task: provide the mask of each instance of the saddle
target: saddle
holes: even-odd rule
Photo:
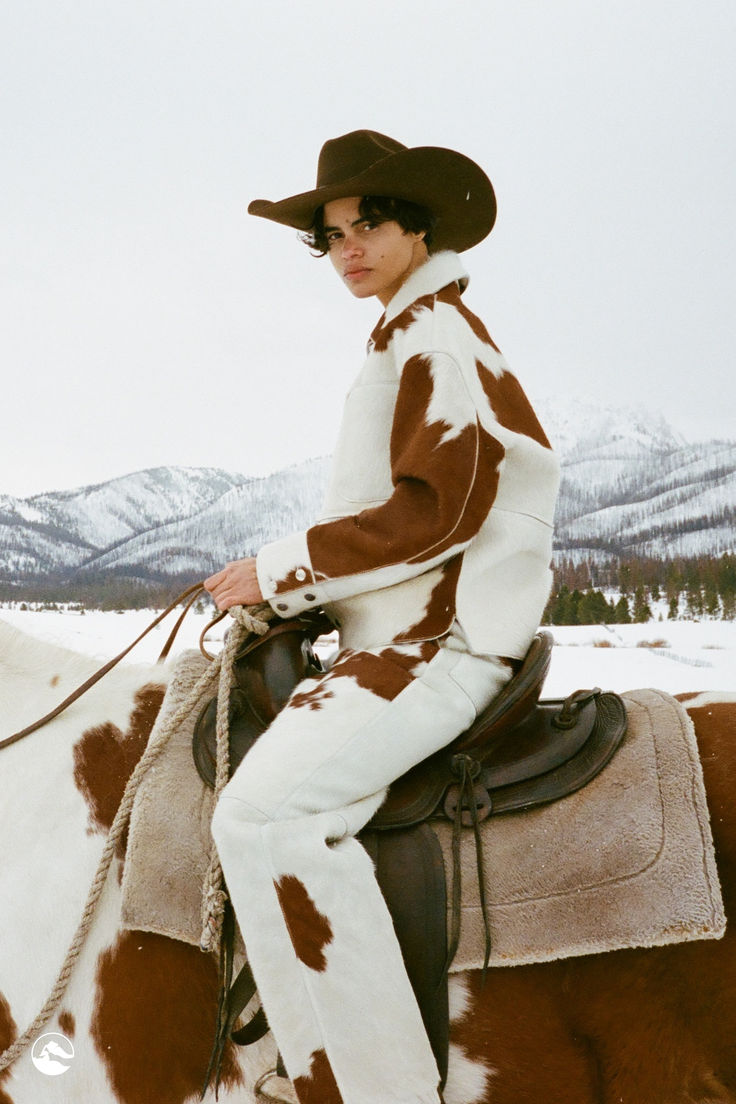
[[[553,640],[551,633],[540,630],[508,685],[465,732],[444,748],[418,764],[391,785],[387,798],[358,838],[374,860],[377,879],[392,916],[406,966],[444,1084],[449,1053],[448,972],[459,941],[460,907],[459,844],[463,827],[475,831],[480,895],[485,917],[482,847],[478,825],[488,817],[557,800],[586,785],[608,763],[626,732],[626,712],[619,696],[598,689],[576,691],[564,699],[539,700],[551,659]],[[264,637],[247,638],[236,656],[229,712],[229,746],[231,774],[286,701],[297,681],[324,673],[312,645],[329,623],[312,615],[277,623]],[[229,1035],[237,1042],[252,1042],[268,1029],[262,1013],[238,1032],[233,1029],[238,1016],[256,989],[246,964],[222,1004],[218,1032],[220,1049]],[[216,768],[216,701],[205,704],[195,726],[193,748],[194,762],[204,782],[213,788]],[[453,822],[452,925],[447,937],[447,882],[440,845],[428,822],[441,816]],[[490,934],[486,917],[486,965],[490,954]],[[224,971],[229,989],[231,963]]]
[[[512,679],[469,729],[444,748],[415,766],[392,784],[386,799],[368,826],[370,830],[402,829],[420,824],[434,816],[458,817],[466,828],[490,815],[527,808],[566,796],[588,783],[611,758],[625,732],[625,711],[619,696],[597,689],[576,691],[564,699],[539,699],[549,667],[554,639],[548,631],[539,631]],[[229,758],[231,775],[260,734],[270,725],[299,681],[325,673],[312,645],[328,623],[317,616],[278,621],[265,636],[248,636],[236,655],[229,711]],[[216,770],[216,697],[205,703],[194,728],[193,757],[201,778],[212,789]]]

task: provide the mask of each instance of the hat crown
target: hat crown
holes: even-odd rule
[[[371,130],[357,130],[325,142],[320,152],[317,173],[317,188],[326,187],[358,176],[378,162],[391,155],[407,149],[403,144],[387,136]]]

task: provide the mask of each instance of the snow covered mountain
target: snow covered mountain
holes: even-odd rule
[[[263,542],[307,525],[318,512],[324,491],[328,459],[311,460],[265,478],[250,478],[216,469],[164,467],[138,472],[99,485],[19,499],[0,495],[0,581],[8,582],[47,579],[83,579],[111,573],[160,581],[179,575],[201,576],[228,561],[256,550]]]
[[[87,560],[80,566],[78,577],[107,572],[142,575],[157,579],[185,575],[201,576],[210,574],[230,560],[254,553],[265,543],[310,524],[318,513],[324,496],[329,459],[309,460],[265,478],[251,479],[229,488],[222,494],[202,507],[139,533]]]
[[[261,544],[309,524],[320,508],[330,460],[323,458],[304,462],[264,478],[250,478],[216,469],[164,467],[135,473],[102,484],[21,499],[0,495],[0,583],[92,579],[113,574],[159,581],[181,576],[202,577],[227,561],[256,551]],[[562,459],[562,483],[556,523],[556,557],[598,560],[618,555],[685,556],[736,551],[736,441],[687,442],[660,417],[639,409],[609,408],[578,402],[536,402],[544,427]]]
[[[671,429],[663,419],[641,410],[601,408],[588,404],[551,404],[544,410],[546,430],[562,458],[562,482],[556,518],[555,544],[558,556],[598,559],[603,555],[667,557],[715,555],[736,550],[736,441],[704,441],[690,443]]]
[[[164,467],[136,473],[100,484],[67,491],[36,495],[23,500],[0,495],[0,578],[46,575],[72,570],[87,562],[104,550],[113,547],[135,535],[204,508],[235,486],[244,482],[244,477],[213,469],[189,469]]]

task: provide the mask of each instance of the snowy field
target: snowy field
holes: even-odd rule
[[[551,668],[543,693],[549,697],[563,696],[575,689],[595,686],[620,692],[641,687],[655,687],[672,693],[700,690],[736,690],[736,622],[709,621],[697,622],[651,621],[645,624],[620,626],[552,627],[555,644]],[[0,618],[32,636],[93,656],[102,663],[126,647],[156,615],[153,611],[91,612],[24,611],[0,607]],[[155,661],[174,621],[174,614],[131,652],[129,662]],[[210,617],[190,612],[178,636],[173,653],[197,645],[200,634]],[[209,639],[216,648],[227,625],[228,618],[214,629]]]

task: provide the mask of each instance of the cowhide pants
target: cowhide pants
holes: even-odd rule
[[[301,1104],[438,1104],[438,1073],[385,904],[377,885],[370,858],[354,836],[379,808],[389,783],[465,730],[508,680],[510,667],[501,660],[469,654],[456,632],[443,640],[340,653],[327,675],[298,685],[289,702],[242,762],[217,804],[212,829],[228,887],[266,1015]]]

